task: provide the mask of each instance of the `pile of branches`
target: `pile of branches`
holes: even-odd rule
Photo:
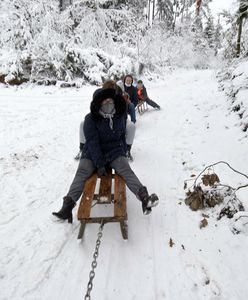
[[[215,210],[217,213],[217,218],[218,220],[225,216],[228,218],[232,218],[236,213],[240,211],[244,211],[244,207],[242,203],[238,198],[235,192],[240,189],[248,186],[248,184],[240,186],[236,188],[221,183],[219,177],[214,170],[214,166],[218,164],[224,164],[228,166],[231,170],[247,178],[248,179],[247,175],[240,172],[231,167],[227,162],[221,161],[214,164],[207,166],[199,175],[195,177],[193,185],[190,187],[186,193],[185,203],[194,211],[217,207]],[[187,184],[191,179],[185,181],[184,189],[187,189]]]

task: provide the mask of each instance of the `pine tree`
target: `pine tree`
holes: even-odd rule
[[[223,58],[229,61],[233,60],[234,57],[236,57],[237,51],[236,52],[237,28],[237,18],[238,16],[236,12],[232,13],[227,11],[223,11],[221,15],[225,21],[225,26],[226,28],[224,33],[223,44],[224,51],[223,52]]]
[[[214,37],[215,51],[215,55],[217,55],[218,51],[222,46],[223,40],[223,28],[220,22],[220,18],[218,18],[218,20],[215,30]]]
[[[159,20],[165,22],[168,27],[171,28],[172,28],[173,24],[173,14],[174,16],[173,4],[171,0],[157,0],[157,9],[159,17]]]
[[[207,19],[206,25],[204,31],[204,36],[207,41],[210,48],[215,48],[215,30],[214,23],[212,15],[209,15],[209,17]]]

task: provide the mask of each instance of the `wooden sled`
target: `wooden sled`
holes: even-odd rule
[[[148,110],[148,106],[146,102],[147,101],[139,101],[137,105],[137,109],[140,115],[144,113],[144,112]]]
[[[103,223],[115,222],[119,222],[122,235],[123,239],[127,240],[128,238],[127,214],[126,207],[126,187],[125,182],[123,178],[116,174],[112,174],[112,170],[108,170],[108,175],[99,178],[100,181],[99,192],[95,193],[96,186],[98,177],[96,173],[95,173],[86,181],[83,193],[81,199],[78,211],[78,219],[81,223],[80,230],[79,229],[78,239],[81,239],[83,237],[85,229],[87,223],[101,223],[103,220]],[[91,217],[91,207],[100,204],[110,204],[114,203],[114,212],[112,216],[106,217]],[[114,186],[114,193],[112,193],[112,183]]]

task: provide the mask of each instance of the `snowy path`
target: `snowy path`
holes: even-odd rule
[[[248,278],[248,246],[247,235],[232,235],[229,219],[217,222],[213,219],[209,219],[209,226],[199,230],[199,223],[202,217],[200,212],[194,213],[183,203],[184,194],[183,181],[202,169],[204,165],[225,159],[236,168],[247,173],[247,146],[240,129],[234,126],[236,121],[234,115],[229,115],[223,93],[219,93],[213,71],[178,71],[168,76],[164,84],[149,87],[149,94],[164,108],[158,112],[151,109],[138,119],[135,143],[133,147],[134,161],[132,165],[137,174],[150,191],[158,193],[161,202],[150,217],[142,216],[140,204],[128,190],[129,241],[123,242],[118,224],[106,224],[104,232],[92,295],[92,299],[107,300],[179,300],[246,300],[248,292],[247,282]],[[77,164],[73,159],[78,147],[78,127],[81,119],[88,111],[89,103],[94,87],[86,87],[78,91],[31,88],[15,90],[0,87],[0,192],[0,300],[51,300],[78,300],[84,297],[96,238],[97,225],[87,225],[83,242],[77,242],[78,224],[76,217],[72,226],[65,223],[54,223],[50,217],[51,212],[58,209],[73,177]],[[238,184],[240,179],[224,168],[218,168],[222,179],[231,185]],[[247,196],[241,191],[239,195],[247,208]],[[169,247],[170,237],[175,242],[173,248]]]

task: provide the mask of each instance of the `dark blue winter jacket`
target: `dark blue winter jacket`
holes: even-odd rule
[[[92,102],[91,103],[91,112],[85,117],[84,126],[84,132],[86,140],[82,155],[82,158],[86,158],[92,160],[96,168],[100,168],[121,156],[126,156],[126,137],[125,139],[126,131],[126,105],[125,101],[121,95],[116,93],[115,89],[99,89],[94,93]],[[113,129],[111,129],[109,119],[102,117],[99,113],[102,101],[108,98],[114,99],[116,112],[113,118]]]

